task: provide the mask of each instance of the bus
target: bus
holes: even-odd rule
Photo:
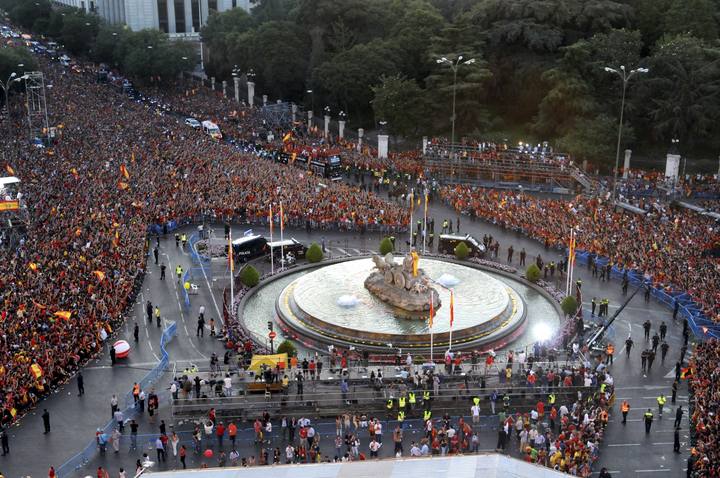
[[[284,164],[291,164],[299,168],[312,171],[313,175],[334,181],[338,181],[342,179],[342,163],[340,155],[336,154],[331,156],[321,157],[309,159],[308,157],[301,155],[297,155],[292,161],[292,154],[285,152],[276,152],[274,155],[274,161]]]

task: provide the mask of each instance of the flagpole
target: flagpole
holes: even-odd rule
[[[571,272],[571,267],[572,245],[572,227],[568,246],[568,270],[566,278],[566,296],[569,295],[569,288]]]
[[[272,205],[270,205],[269,210],[269,217],[270,237],[270,241],[272,244],[273,240],[273,222]],[[274,273],[274,255],[272,249],[270,250],[271,270],[271,275],[275,274]]]
[[[427,228],[427,219],[428,197],[427,190],[426,188],[424,195],[424,202],[425,200],[424,209],[424,214],[423,237],[423,254],[427,253],[426,252],[426,248]]]
[[[285,266],[284,249],[283,241],[284,235],[283,237],[284,231],[284,221],[283,206],[281,201],[280,204],[280,232],[281,236],[280,241],[281,239],[281,263],[280,265],[282,270]]]
[[[434,337],[433,326],[434,316],[433,318],[434,312],[434,305],[433,290],[431,287],[430,292],[430,363],[434,363],[433,353]]]
[[[234,259],[232,247],[232,227],[230,226],[228,238],[228,244],[229,248],[228,250],[229,254],[230,280],[230,295],[231,293],[230,302],[230,318],[232,322],[234,315]]]
[[[450,294],[450,322],[449,343],[448,350],[450,351],[452,348],[452,334],[453,330],[454,314],[454,295],[451,289]]]
[[[414,198],[414,188],[411,188],[411,190],[409,194],[410,200],[410,208],[409,231],[409,241],[410,249],[412,246],[412,242],[413,224],[413,220]]]

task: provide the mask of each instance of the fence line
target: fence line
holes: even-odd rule
[[[139,382],[142,390],[150,387],[158,381],[166,371],[169,365],[169,355],[166,350],[165,346],[175,336],[177,326],[175,322],[170,322],[161,335],[160,346],[162,357],[156,366]],[[98,450],[98,446],[97,442],[94,438],[83,450],[69,459],[59,467],[56,471],[58,477],[72,476],[77,471],[83,467],[94,457]],[[121,411],[126,419],[136,416],[137,411],[134,405],[134,400],[132,394],[132,390],[125,396],[125,409]],[[116,420],[112,419],[101,428],[101,432],[109,436],[117,425]]]

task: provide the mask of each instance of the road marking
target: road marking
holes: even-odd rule
[[[198,349],[188,331],[186,324],[186,320],[183,309],[178,290],[177,282],[172,281],[176,296],[178,306],[183,325],[187,334],[189,343],[194,350],[201,356],[205,359],[209,358]],[[168,255],[165,252],[164,254],[168,260],[169,267],[173,270],[172,263]],[[211,294],[214,302],[214,295],[210,289]]]
[[[673,442],[658,442],[657,443],[653,443],[651,444],[656,446],[659,445],[672,445],[675,443]]]
[[[335,248],[339,251],[340,251],[341,254],[345,255],[349,255],[344,249],[337,247]]]
[[[642,444],[636,443],[626,444],[622,443],[624,444],[609,444],[608,447],[614,447],[631,446],[639,446]]]
[[[673,471],[670,469],[656,469],[652,470],[635,470],[636,473],[644,473],[663,472],[668,472]]]
[[[352,251],[353,251],[357,254],[359,255],[363,253],[360,250],[356,249],[352,249]]]

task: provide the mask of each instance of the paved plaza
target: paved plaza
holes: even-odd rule
[[[179,286],[170,272],[166,281],[159,281],[159,268],[149,256],[146,277],[134,311],[117,335],[132,344],[131,356],[112,367],[107,354],[84,369],[85,394],[79,397],[75,379],[44,402],[10,431],[10,454],[0,458],[0,470],[7,476],[43,476],[50,465],[57,467],[93,440],[96,428],[110,420],[110,396],[114,393],[122,400],[133,384],[147,373],[158,360],[161,329],[146,320],[145,305],[148,300],[160,307],[163,319],[177,322],[177,335],[168,346],[171,364],[177,361],[181,369],[188,361],[207,367],[212,352],[223,355],[222,343],[209,337],[196,338],[197,309],[203,304],[209,317],[221,317],[223,279],[220,272],[207,281],[199,280],[199,295],[193,296],[190,311],[184,311]],[[656,420],[649,435],[645,434],[642,416],[647,407],[657,411],[656,398],[661,393],[670,394],[675,364],[681,345],[682,324],[672,322],[671,312],[656,302],[645,303],[639,293],[624,310],[610,331],[619,350],[611,369],[615,379],[617,399],[596,470],[605,465],[615,476],[678,476],[684,471],[689,439],[686,417],[682,425],[683,454],[673,454],[672,448],[675,405],[667,406],[664,418]],[[113,475],[121,467],[134,471],[136,461],[145,450],[154,459],[154,441],[159,425],[147,423],[147,415],[139,418],[139,444],[143,449],[130,451],[128,436],[124,437],[121,451],[115,455],[111,449],[103,456],[97,455],[80,473],[92,474],[98,466],[104,466]],[[530,259],[541,253],[546,261],[560,258],[559,251],[546,250],[536,241],[484,222],[461,217],[461,232],[480,237],[488,233],[499,241],[501,249],[498,260],[504,260],[504,252],[511,243],[517,252],[524,247]],[[377,248],[381,236],[374,234],[358,234],[323,231],[287,230],[285,234],[305,243],[324,240],[333,255],[355,254]],[[647,377],[640,371],[640,352],[644,346],[642,323],[651,319],[655,331],[662,320],[668,324],[669,353],[665,364],[658,363]],[[578,265],[575,273],[583,282],[586,318],[589,314],[589,301],[593,296],[609,298],[611,316],[623,299],[619,281],[601,282],[593,278],[586,267]],[[178,263],[185,269],[192,266],[189,252],[176,247],[174,238],[170,235],[160,239],[160,260],[173,272]],[[484,401],[480,438],[480,450],[495,450],[497,420],[489,415],[489,404]],[[243,458],[258,454],[260,448],[254,443],[251,422],[241,425],[238,450]],[[322,437],[321,448],[327,455],[334,452],[334,421],[316,425]],[[456,214],[444,205],[436,203],[431,205],[430,214],[438,225],[446,218],[456,220]],[[418,419],[407,422],[406,447],[422,435]],[[187,466],[216,465],[218,460],[202,458],[189,451]],[[632,406],[626,426],[622,424],[617,405],[626,398]],[[47,407],[50,414],[52,430],[49,434],[42,434],[42,421],[38,412]],[[629,333],[635,342],[630,358],[626,358],[622,344]],[[160,403],[160,418],[172,425],[167,399]],[[165,396],[171,377],[167,374],[155,387]],[[172,469],[180,465],[171,456],[166,463],[157,464],[155,469]],[[677,405],[687,406],[687,391],[684,385],[679,393]],[[134,321],[140,326],[139,342],[135,345],[133,337]],[[190,435],[183,432],[180,440],[192,451]],[[381,450],[380,457],[393,456],[390,445]],[[246,230],[249,225],[233,225],[235,233]],[[269,446],[282,446],[282,440],[275,436]],[[269,230],[253,227],[254,232],[269,235]],[[179,430],[188,429],[186,424],[177,426]],[[222,227],[217,225],[216,232],[222,235]],[[509,448],[517,454],[516,444]]]

